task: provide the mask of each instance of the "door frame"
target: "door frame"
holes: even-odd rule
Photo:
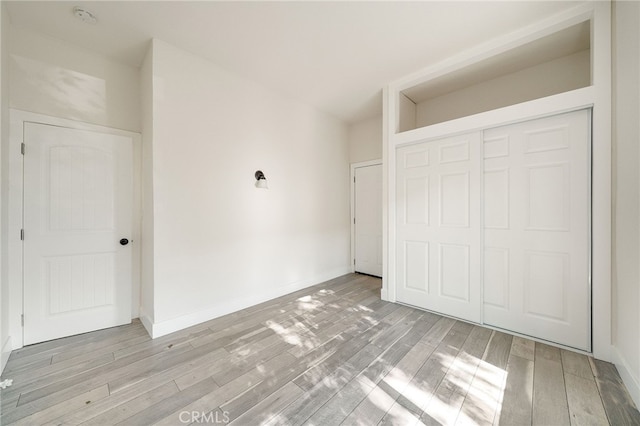
[[[7,275],[9,282],[9,335],[11,339],[11,351],[24,346],[22,318],[24,312],[23,285],[23,242],[20,237],[20,233],[23,228],[23,195],[24,191],[23,170],[23,157],[21,151],[21,145],[24,139],[24,124],[28,122],[104,133],[114,135],[130,137],[133,143],[133,180],[132,241],[141,242],[141,161],[142,139],[139,133],[35,113],[10,108],[8,175],[9,179],[7,215]],[[131,319],[139,317],[140,291],[140,263],[141,243],[132,246],[132,294]]]
[[[351,245],[350,243],[351,263],[351,272],[355,272],[355,200],[355,177],[356,169],[371,166],[382,165],[382,160],[380,159],[353,163],[350,164],[350,216],[351,218],[350,223]],[[385,210],[383,205],[379,206],[383,212]],[[383,277],[384,275],[384,268],[383,270]]]

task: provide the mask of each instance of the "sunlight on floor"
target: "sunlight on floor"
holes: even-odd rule
[[[436,424],[449,425],[453,424],[476,425],[479,418],[490,425],[499,414],[507,376],[506,371],[461,351],[455,358],[445,354],[436,354],[438,365],[426,365],[431,370],[439,368],[442,379],[438,381],[428,380],[415,380],[412,372],[408,373],[397,367],[384,377],[367,395],[370,402],[386,413],[391,423],[407,425]],[[363,383],[363,389],[367,388],[369,384]]]
[[[475,425],[479,421],[490,424],[499,416],[506,383],[507,372],[478,357],[450,345],[433,346],[420,342],[380,380],[371,379],[362,374],[352,379],[365,399],[370,410],[386,413],[385,423],[408,425],[435,424],[454,424]],[[292,351],[303,354],[336,338],[343,340],[345,329],[340,327],[342,318],[334,320],[329,313],[325,321],[335,322],[330,332],[320,335],[316,333],[316,327],[308,322],[309,315],[315,315],[320,310],[331,310],[339,307],[339,296],[327,290],[321,290],[313,295],[306,295],[295,300],[296,311],[294,315],[280,321],[268,321],[264,324],[282,341],[292,345]],[[312,368],[305,373],[315,382],[321,383],[326,388],[338,390],[345,386],[338,371],[328,371],[323,368]],[[351,317],[348,322],[353,325],[354,314],[361,327],[373,327],[381,321],[375,317],[375,311],[364,305],[359,304],[347,309]],[[316,365],[334,353],[330,349],[311,362]],[[373,363],[389,364],[384,357],[385,351]]]

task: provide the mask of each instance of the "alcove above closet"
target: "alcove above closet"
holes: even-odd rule
[[[516,104],[590,86],[592,82],[591,61],[591,30],[590,21],[584,21],[509,50],[479,61],[459,69],[430,79],[400,91],[398,133]]]

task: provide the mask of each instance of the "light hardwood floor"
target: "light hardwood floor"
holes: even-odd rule
[[[13,385],[2,392],[1,424],[79,424],[170,425],[211,423],[241,425],[419,424],[588,425],[640,425],[640,414],[633,405],[614,366],[575,353],[404,306],[380,301],[380,279],[351,274],[152,341],[138,321],[128,325],[30,346],[13,352],[2,378],[13,378]]]

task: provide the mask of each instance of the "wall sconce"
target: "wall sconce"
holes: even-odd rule
[[[255,180],[256,178],[255,186],[256,188],[267,189],[268,189],[266,178],[263,172],[259,170],[255,172]]]

